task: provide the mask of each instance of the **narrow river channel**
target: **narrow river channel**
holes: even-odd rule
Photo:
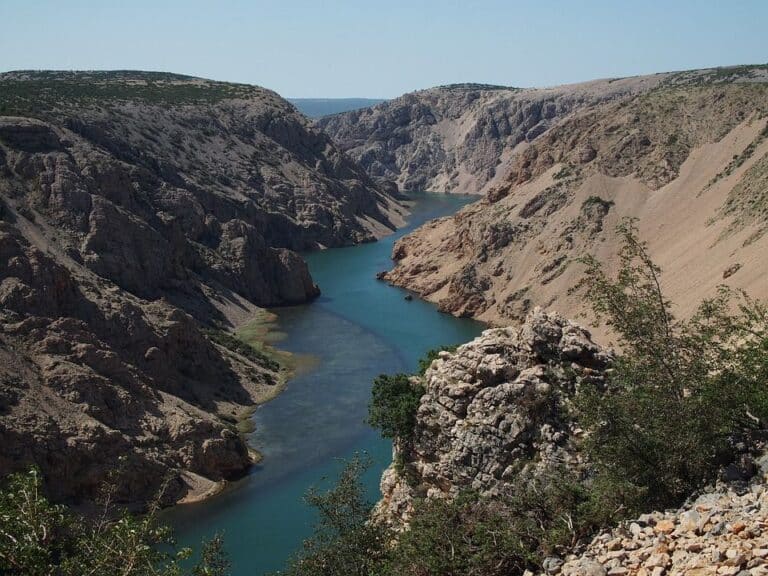
[[[405,301],[405,292],[376,280],[375,273],[392,267],[390,256],[394,241],[428,220],[453,213],[475,197],[426,194],[417,196],[407,227],[376,243],[312,253],[306,256],[314,279],[321,286],[322,297],[308,305],[277,309],[277,327],[283,336],[276,347],[314,360],[289,381],[283,393],[254,412],[255,431],[251,435],[251,443],[265,458],[239,485],[203,503],[178,507],[169,512],[165,519],[173,524],[181,543],[191,545],[218,532],[223,533],[235,576],[256,576],[282,568],[312,530],[314,513],[302,500],[307,489],[335,476],[344,460],[356,453],[367,453],[374,463],[365,479],[371,500],[377,500],[379,476],[391,459],[391,445],[364,423],[372,380],[381,373],[413,372],[419,359],[430,348],[469,341],[483,329],[478,323],[439,313],[433,305],[417,300]]]

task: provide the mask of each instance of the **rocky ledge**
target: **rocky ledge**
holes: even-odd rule
[[[588,331],[563,317],[535,308],[519,328],[492,329],[453,352],[441,352],[419,382],[426,388],[418,409],[414,440],[407,445],[397,441],[392,465],[383,474],[381,484],[383,496],[374,513],[399,529],[407,525],[417,499],[451,499],[466,489],[487,496],[509,496],[519,483],[549,472],[566,470],[588,479],[591,466],[580,449],[583,432],[569,416],[569,410],[586,381],[601,386],[610,374],[615,355],[594,343]],[[546,557],[540,576],[758,576],[768,574],[768,455],[756,460],[745,454],[724,470],[717,484],[695,495],[679,509],[649,513],[598,534],[589,542],[575,543],[568,557]],[[535,576],[528,570],[523,576]]]

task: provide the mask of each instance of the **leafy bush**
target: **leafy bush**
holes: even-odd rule
[[[565,470],[558,470],[534,479],[520,479],[511,486],[506,497],[481,497],[473,493],[463,493],[453,500],[423,500],[418,502],[408,530],[399,535],[385,573],[390,575],[493,576],[521,573],[527,569],[539,569],[544,558],[549,555],[563,553],[584,537],[614,518],[604,512],[605,508],[594,501],[595,494],[583,486],[574,475]]]
[[[424,387],[420,384],[411,380],[407,374],[397,374],[395,375],[381,375],[374,380],[372,391],[372,399],[369,405],[368,422],[374,427],[378,428],[384,437],[398,440],[407,443],[412,439],[415,431],[416,415],[420,399],[425,393]]]
[[[35,469],[25,473],[10,476],[4,489],[0,491],[0,574],[11,576],[100,576],[109,575],[132,576],[226,576],[230,566],[223,552],[222,541],[218,536],[204,545],[199,563],[189,571],[184,572],[181,563],[192,555],[189,548],[177,549],[169,529],[156,523],[156,509],[139,519],[128,514],[113,518],[108,503],[104,509],[104,514],[96,519],[77,516],[64,506],[50,503],[43,495],[41,477]]]
[[[319,519],[313,536],[304,542],[302,551],[291,561],[286,571],[277,574],[285,576],[366,576],[379,573],[380,566],[386,565],[391,534],[388,528],[370,520],[372,504],[365,499],[360,478],[371,462],[356,457],[347,463],[334,487],[323,494],[312,488],[305,499],[319,512]]]
[[[600,467],[600,473],[634,486],[637,494],[644,494],[635,505],[644,508],[672,506],[712,478],[732,452],[730,441],[736,434],[745,434],[768,421],[766,380],[768,360],[768,318],[765,307],[741,295],[737,312],[731,312],[735,297],[725,289],[715,298],[702,303],[696,315],[689,322],[675,319],[660,287],[660,269],[651,261],[644,244],[639,241],[632,222],[625,222],[619,229],[624,239],[618,275],[610,279],[601,264],[592,258],[586,258],[587,272],[583,285],[598,317],[603,318],[618,336],[622,352],[615,365],[607,394],[594,390],[583,393],[580,403],[582,425],[591,431],[586,447],[589,455]]]
[[[547,555],[562,553],[586,535],[614,518],[604,513],[604,504],[595,502],[594,493],[584,487],[576,477],[564,470],[557,470],[544,477],[518,481],[509,491],[509,497],[487,498],[465,491],[453,500],[417,500],[408,530],[398,532],[370,515],[372,505],[364,501],[360,475],[368,465],[355,458],[344,469],[335,487],[323,494],[311,490],[308,499],[319,511],[320,519],[313,537],[305,541],[303,550],[279,576],[465,576],[501,576],[538,568]]]

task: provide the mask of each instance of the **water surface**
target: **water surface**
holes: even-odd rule
[[[317,357],[311,371],[305,371],[290,380],[284,392],[254,412],[255,431],[250,435],[251,444],[265,456],[261,464],[234,488],[203,503],[174,508],[166,518],[175,526],[181,543],[191,545],[218,532],[223,533],[235,576],[253,576],[280,569],[311,532],[315,514],[302,500],[307,489],[338,472],[343,460],[360,451],[369,454],[374,464],[364,480],[371,499],[377,499],[380,474],[391,460],[391,445],[364,423],[372,379],[379,374],[414,370],[420,357],[431,348],[468,341],[481,331],[479,323],[439,313],[433,305],[417,300],[405,301],[406,292],[375,279],[376,272],[390,268],[393,241],[430,219],[453,213],[474,198],[427,194],[418,196],[407,227],[376,243],[306,254],[312,275],[322,289],[322,296],[312,304],[274,310],[278,317],[278,330],[286,335],[277,346],[292,353]]]

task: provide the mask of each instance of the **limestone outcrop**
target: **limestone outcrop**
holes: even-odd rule
[[[583,382],[601,385],[612,360],[612,353],[602,349],[592,341],[588,331],[556,314],[548,314],[536,308],[519,328],[486,329],[481,336],[451,352],[442,352],[426,372],[423,381],[426,392],[420,402],[412,446],[397,445],[395,459],[402,466],[391,465],[383,475],[381,485],[383,497],[378,506],[378,514],[397,522],[408,519],[415,497],[452,498],[461,491],[470,489],[484,495],[503,495],[514,479],[564,466],[577,470],[584,465],[577,447],[581,431],[569,415],[569,407]]]

